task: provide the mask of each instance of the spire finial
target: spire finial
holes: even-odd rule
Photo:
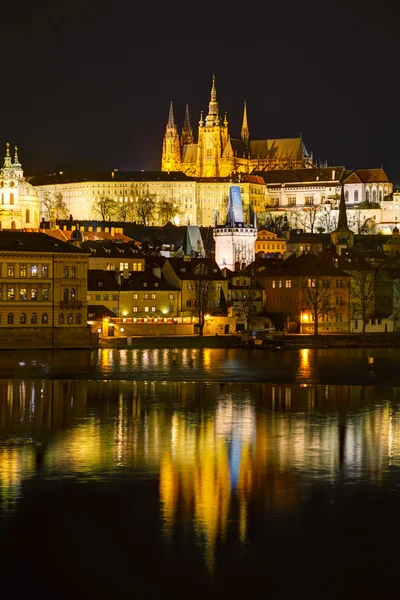
[[[6,144],[6,154],[4,160],[4,167],[8,168],[12,166],[11,163],[10,148],[10,144],[8,141]]]

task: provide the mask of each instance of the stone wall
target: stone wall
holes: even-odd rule
[[[91,348],[98,345],[98,335],[91,332],[90,327],[80,328],[43,328],[39,327],[35,328],[30,327],[28,328],[8,328],[0,328],[0,350],[9,349],[40,349],[63,348]]]

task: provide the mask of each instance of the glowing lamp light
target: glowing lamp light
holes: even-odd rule
[[[154,319],[155,324],[156,323],[158,322],[158,318],[156,316]]]
[[[167,320],[167,317],[164,317],[163,321],[166,322],[167,322],[168,318]]]
[[[122,326],[120,329],[121,332],[124,332],[124,328]]]
[[[135,323],[137,322],[137,318],[135,316],[133,319],[134,324]]]
[[[101,328],[98,328],[97,331],[99,333],[101,333]]]
[[[144,317],[144,322],[147,323],[148,322],[148,318],[146,317]]]
[[[302,313],[301,316],[301,321],[303,322],[307,322],[309,321],[309,317],[308,313]]]
[[[186,317],[183,317],[183,322],[186,322]]]

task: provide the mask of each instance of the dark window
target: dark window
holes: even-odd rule
[[[9,324],[13,324],[14,322],[14,314],[12,313],[8,313],[7,322]]]
[[[43,313],[42,316],[42,324],[47,324],[48,322],[48,315],[47,313]]]

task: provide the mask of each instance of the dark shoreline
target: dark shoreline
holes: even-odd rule
[[[100,348],[142,349],[163,348],[170,349],[177,348],[223,348],[264,349],[269,348],[267,344],[262,346],[243,344],[239,335],[218,335],[216,336],[183,336],[161,337],[131,337],[131,344],[127,343],[127,338],[122,337],[114,338],[102,338],[99,343]],[[400,333],[382,333],[384,334],[321,335],[316,337],[308,335],[288,335],[276,334],[272,342],[278,349],[287,348],[341,348],[390,347],[400,347]]]

